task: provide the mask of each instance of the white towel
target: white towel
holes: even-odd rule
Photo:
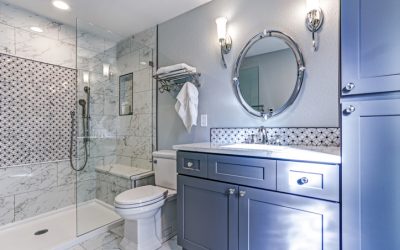
[[[183,86],[179,93],[177,97],[177,101],[175,105],[175,109],[179,116],[182,120],[184,125],[189,133],[190,133],[192,125],[197,125],[198,109],[198,91],[194,84],[190,82],[186,82]]]
[[[157,70],[156,74],[166,74],[171,72],[174,71],[186,69],[187,70],[195,73],[196,72],[196,68],[188,65],[184,63],[180,63],[180,64],[171,65],[171,66],[162,67]]]

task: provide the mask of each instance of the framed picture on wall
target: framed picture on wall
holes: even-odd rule
[[[128,73],[130,74],[121,75],[119,78],[119,114],[120,116],[131,115],[133,114],[132,106],[133,102],[133,73]]]

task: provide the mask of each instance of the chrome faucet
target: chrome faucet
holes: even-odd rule
[[[258,134],[261,138],[261,143],[263,144],[267,144],[268,142],[267,130],[266,129],[264,126],[261,126],[258,130]]]

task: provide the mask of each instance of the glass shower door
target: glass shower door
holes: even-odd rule
[[[114,211],[113,203],[115,196],[124,191],[135,186],[129,175],[139,169],[146,171],[152,171],[151,155],[153,147],[153,123],[155,84],[152,79],[153,71],[153,49],[155,45],[155,28],[137,35],[126,38],[82,20],[77,20],[77,66],[78,70],[77,89],[77,114],[78,132],[77,136],[78,158],[79,167],[84,169],[76,172],[76,198],[77,234],[81,235],[121,219]]]

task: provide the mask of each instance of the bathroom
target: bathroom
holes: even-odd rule
[[[200,250],[256,250],[261,249],[286,250],[361,250],[400,249],[397,183],[400,143],[400,72],[399,45],[400,2],[393,0],[376,1],[372,0],[174,0],[166,1],[44,0],[0,0],[0,250],[98,250]]]

